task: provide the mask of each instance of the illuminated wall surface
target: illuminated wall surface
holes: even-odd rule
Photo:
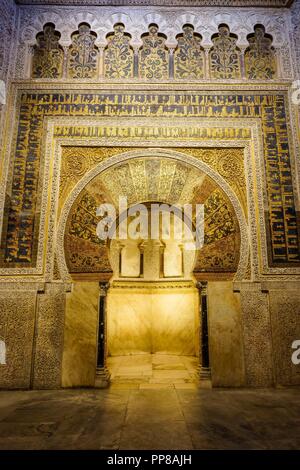
[[[95,385],[99,337],[100,284],[109,283],[105,304],[107,329],[104,336],[104,355],[137,354],[155,352],[198,356],[201,364],[201,282],[207,282],[208,331],[211,374],[213,386],[263,386],[300,384],[300,370],[291,361],[291,343],[300,337],[299,304],[299,128],[299,0],[289,8],[200,6],[165,8],[157,6],[84,6],[24,5],[5,0],[1,4],[0,78],[4,81],[1,90],[1,163],[0,339],[6,343],[6,364],[1,364],[0,388],[59,388],[63,386]],[[105,242],[95,234],[99,218],[95,212],[102,203],[118,204],[118,196],[126,196],[129,203],[203,204],[204,208],[204,245],[191,255],[181,242],[131,243]]]
[[[120,355],[136,353],[160,353],[184,355],[197,355],[196,341],[199,325],[197,303],[198,290],[185,287],[174,286],[174,291],[170,289],[157,289],[153,288],[135,289],[113,289],[108,297],[108,352],[112,355]]]

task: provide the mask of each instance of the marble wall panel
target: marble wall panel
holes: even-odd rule
[[[152,322],[151,315],[151,289],[143,288],[144,289],[121,288],[111,288],[108,293],[107,300],[107,327],[108,349],[108,354],[114,356],[121,355],[150,353],[152,348],[151,335]]]
[[[268,299],[268,292],[262,292],[260,283],[250,283],[244,282],[240,288],[242,315],[242,323],[245,361],[246,385],[250,387],[266,387],[274,385],[274,376],[272,354],[272,345],[271,326]]]
[[[193,288],[168,288],[164,289],[147,287],[139,288],[116,288],[109,289],[107,306],[108,336],[108,354],[113,355],[140,354],[152,352],[159,352],[164,354],[195,355],[198,351],[199,347],[197,338],[199,334],[198,317],[198,291]]]
[[[97,282],[74,282],[72,293],[67,293],[64,336],[64,347],[62,367],[62,387],[88,386],[94,386],[95,381],[96,359],[97,330],[98,312],[99,286]]]
[[[198,355],[199,349],[199,344],[198,340],[199,334],[199,297],[197,288],[182,288],[178,289],[158,289],[152,293],[152,347],[154,352],[183,355]]]
[[[234,293],[232,282],[218,282],[208,282],[208,311],[209,333],[209,341],[210,363],[212,375],[212,382],[213,386],[230,387],[239,387],[245,385],[245,377],[242,336],[241,323],[241,312],[240,297],[238,293]]]

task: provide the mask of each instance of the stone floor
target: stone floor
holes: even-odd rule
[[[150,389],[173,388],[196,389],[197,387],[195,380],[198,376],[199,359],[192,356],[187,356],[165,355],[156,353],[151,354],[119,356],[109,357],[107,363],[111,376],[112,387],[117,388],[128,388],[129,384],[132,389]]]
[[[300,449],[300,389],[252,390],[181,389],[173,388],[153,390],[128,388],[118,389],[113,387],[105,390],[84,389],[49,391],[28,391],[0,392],[0,449],[187,449]]]

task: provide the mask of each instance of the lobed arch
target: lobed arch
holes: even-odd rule
[[[85,22],[89,24],[92,30],[96,32],[98,37],[97,42],[97,46],[105,46],[105,36],[111,32],[114,24],[120,22],[124,23],[126,31],[132,35],[134,46],[141,45],[140,36],[147,31],[149,24],[154,23],[158,24],[160,32],[166,35],[170,44],[176,45],[176,35],[180,33],[184,24],[188,23],[193,24],[195,31],[199,32],[203,37],[203,42],[205,46],[211,46],[211,36],[217,32],[219,24],[226,23],[229,27],[232,33],[238,36],[238,45],[247,46],[247,35],[252,33],[256,24],[264,24],[267,33],[272,35],[275,47],[281,47],[284,41],[283,32],[278,26],[275,18],[274,20],[263,14],[253,13],[244,18],[226,13],[212,13],[209,22],[200,14],[189,12],[183,14],[179,12],[174,19],[171,27],[166,15],[156,12],[151,12],[143,16],[137,21],[133,16],[126,12],[118,11],[105,16],[99,21],[96,15],[89,12],[72,12],[67,25],[64,17],[60,16],[57,12],[50,11],[38,15],[37,17],[31,17],[31,22],[27,21],[20,30],[20,43],[25,43],[32,46],[35,44],[35,39],[37,34],[42,31],[45,24],[50,22],[55,24],[56,29],[61,33],[61,46],[67,46],[71,44],[71,34],[76,31],[80,23]]]
[[[102,39],[91,23],[84,21],[79,23],[75,30],[70,32],[70,45],[60,40],[62,35],[54,23],[47,22],[43,26],[43,31],[36,34],[35,43],[32,47],[31,74],[32,78],[62,78],[66,76],[72,79],[88,78],[95,79],[103,77],[111,79],[120,78],[138,78],[147,80],[182,79],[202,79],[206,78],[219,79],[235,79],[242,78],[243,73],[243,61],[247,59],[245,52],[252,48],[251,71],[246,67],[247,78],[274,79],[277,75],[277,60],[273,43],[273,37],[261,24],[255,24],[252,32],[246,35],[247,44],[241,48],[239,44],[239,35],[232,31],[228,23],[219,23],[214,31],[210,31],[209,44],[204,43],[208,40],[203,38],[201,26],[197,28],[191,23],[184,23],[175,37],[168,27],[162,30],[159,21],[154,22],[156,15],[148,15],[148,33],[143,29],[139,30],[138,40],[126,27],[125,23],[119,21],[114,24]],[[102,65],[101,55],[110,48],[109,74]],[[180,50],[177,60],[182,62],[179,73],[175,70],[177,66],[172,64],[173,49],[176,53]],[[204,49],[209,53],[209,70],[206,64]],[[63,64],[65,54],[69,63],[65,71]],[[259,25],[262,29],[262,35],[255,35]],[[187,31],[187,26],[193,30],[193,38]],[[123,29],[121,34],[117,27],[121,25]],[[195,67],[199,72],[189,70]],[[83,55],[82,48],[83,42],[85,46]],[[119,69],[119,73],[115,73],[115,69]],[[113,43],[109,42],[114,36]],[[203,57],[199,60],[199,54]]]

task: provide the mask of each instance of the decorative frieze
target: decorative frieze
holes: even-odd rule
[[[39,4],[72,5],[111,5],[111,6],[120,4],[120,0],[16,0],[16,3],[28,5],[29,4]],[[228,6],[228,0],[148,0],[147,5],[168,6],[186,6],[190,7],[199,6]],[[233,7],[284,7],[290,5],[290,0],[231,0],[230,5]],[[144,0],[123,0],[121,5],[135,6],[139,5],[144,6]]]
[[[243,52],[248,46],[247,35],[253,33],[253,29],[256,24],[264,24],[267,33],[273,37],[273,46],[276,50],[276,56],[279,63],[285,65],[278,69],[281,77],[292,77],[292,71],[290,37],[290,23],[289,12],[285,10],[260,9],[258,13],[252,9],[214,8],[213,7],[200,9],[190,8],[189,14],[184,7],[171,10],[155,7],[131,8],[121,7],[102,7],[101,10],[95,6],[91,7],[71,7],[58,6],[54,9],[50,6],[27,6],[20,9],[20,24],[19,33],[15,36],[18,52],[13,54],[18,58],[14,75],[21,78],[28,77],[28,62],[31,63],[31,55],[25,46],[33,47],[36,42],[36,36],[47,22],[52,22],[61,34],[60,45],[69,48],[71,44],[71,36],[82,22],[88,23],[97,36],[94,47],[98,47],[98,54],[100,62],[102,52],[107,46],[111,39],[111,34],[114,29],[114,25],[121,23],[125,25],[123,41],[127,36],[131,48],[136,51],[134,62],[138,57],[138,51],[142,45],[141,36],[145,33],[152,22],[157,24],[160,32],[166,36],[166,46],[168,50],[170,70],[170,78],[173,78],[172,71],[172,54],[177,45],[176,36],[182,33],[182,27],[186,24],[192,24],[196,32],[202,36],[202,47],[209,51],[213,45],[212,37],[217,31],[219,25],[226,23],[232,34],[237,36],[237,46]],[[100,66],[97,77],[101,78],[103,73]],[[66,24],[65,17],[71,20]],[[135,74],[137,77],[137,68],[135,64]],[[113,74],[116,79],[119,72]],[[119,55],[119,68],[121,63]],[[190,57],[195,53],[190,52]],[[207,72],[206,78],[210,77]]]
[[[248,46],[241,49],[237,46],[238,38],[236,34],[231,33],[227,24],[220,24],[217,32],[211,36],[212,47],[203,48],[201,34],[195,32],[193,24],[183,24],[182,33],[176,35],[176,47],[171,46],[167,47],[168,36],[159,32],[158,24],[153,23],[148,26],[148,33],[141,34],[142,46],[134,46],[131,35],[125,31],[125,26],[121,22],[113,25],[114,33],[110,32],[105,38],[106,44],[99,47],[95,45],[97,37],[96,33],[91,31],[91,27],[87,22],[79,23],[78,31],[71,33],[72,43],[67,49],[68,77],[78,79],[88,79],[104,77],[110,79],[130,79],[137,76],[143,80],[164,80],[168,79],[191,80],[202,79],[209,76],[213,79],[238,79],[245,75],[251,79],[267,80],[275,78],[277,69],[275,50],[272,45],[273,39],[271,35],[265,33],[265,26],[258,24],[254,26],[254,33],[247,35]],[[33,47],[32,72],[32,78],[61,78],[64,60],[63,55],[63,49],[59,43],[60,33],[56,31],[54,23],[46,23],[43,27],[43,32],[39,32],[36,37],[36,43]]]

